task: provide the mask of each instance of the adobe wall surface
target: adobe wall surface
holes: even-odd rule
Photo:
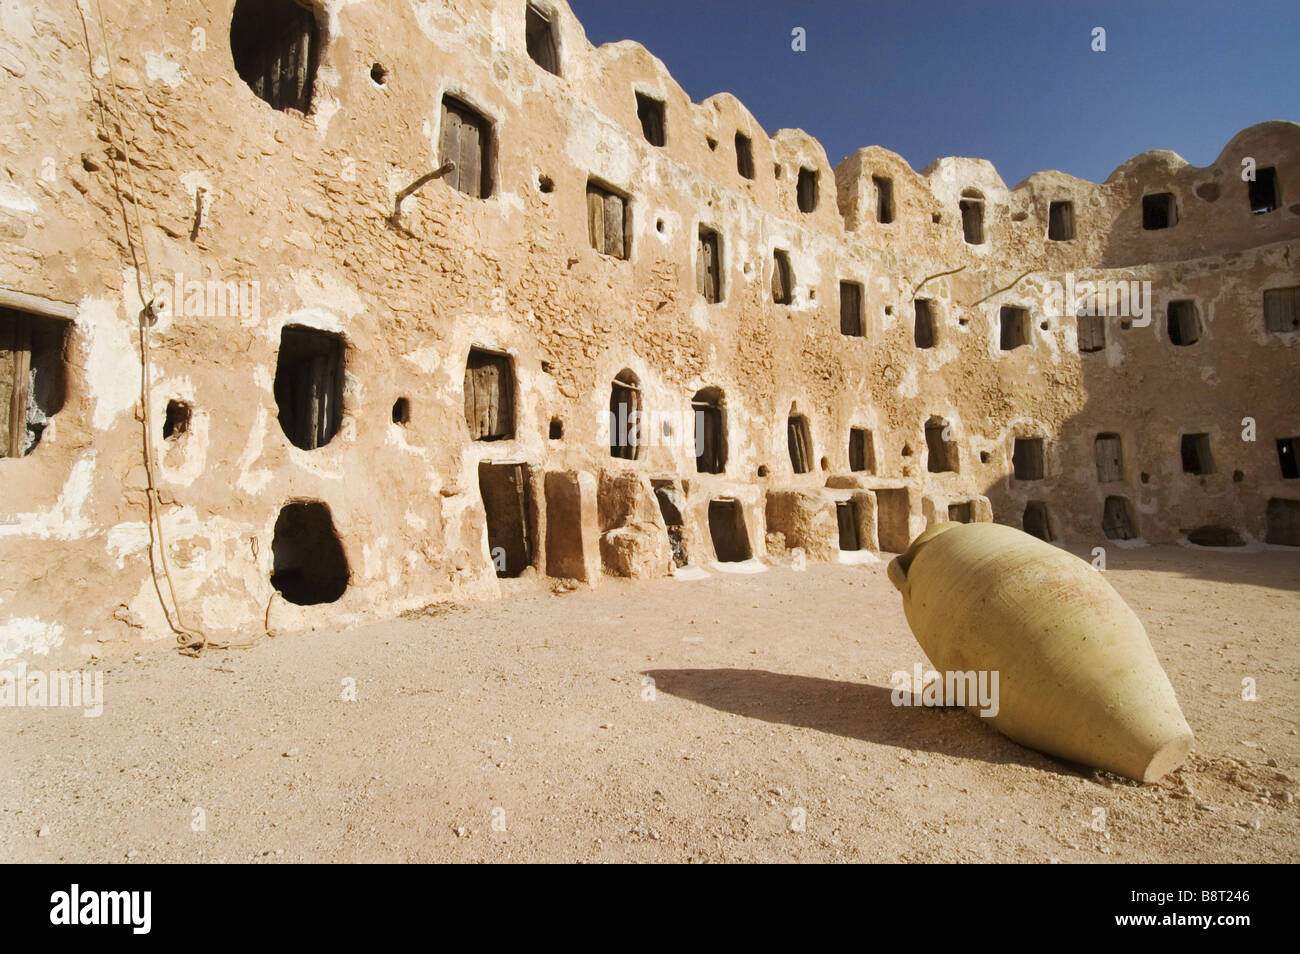
[[[1009,190],[988,161],[946,157],[918,173],[886,148],[863,148],[832,170],[819,143],[798,129],[767,135],[739,101],[723,93],[695,105],[654,56],[631,41],[592,47],[564,3],[546,4],[558,28],[561,76],[540,69],[525,50],[525,3],[328,0],[315,7],[324,37],[310,113],[273,110],[236,73],[228,40],[234,1],[103,2],[105,45],[95,3],[0,5],[0,115],[0,305],[68,319],[66,399],[30,455],[0,461],[0,657],[81,652],[98,641],[170,640],[170,591],[150,529],[142,405],[141,298],[179,280],[251,289],[240,314],[216,314],[183,296],[148,328],[148,416],[164,550],[182,622],[215,640],[390,616],[437,601],[496,597],[505,584],[495,574],[478,474],[481,460],[526,463],[531,577],[562,576],[595,585],[605,572],[657,575],[672,571],[666,526],[650,481],[669,481],[682,513],[681,543],[693,565],[714,561],[710,501],[737,500],[754,561],[789,558],[768,520],[818,537],[803,544],[815,558],[835,555],[835,502],[905,488],[908,535],[971,501],[973,517],[1020,525],[1028,501],[1046,502],[1057,543],[1106,546],[1101,513],[1106,496],[1128,498],[1141,540],[1170,543],[1198,526],[1220,525],[1262,542],[1268,499],[1300,499],[1300,485],[1282,477],[1274,441],[1300,434],[1300,334],[1265,330],[1262,290],[1300,284],[1300,124],[1270,121],[1237,134],[1210,168],[1193,168],[1171,152],[1149,152],[1123,163],[1102,185],[1042,171]],[[281,429],[274,384],[283,327],[322,328],[346,340],[341,429],[323,448],[299,450]],[[275,525],[283,507],[298,500],[325,503],[347,562],[347,588],[336,601],[303,607],[283,600],[271,582]],[[443,95],[455,95],[491,120],[490,197],[469,197],[436,178],[402,202],[399,228],[390,221],[397,193],[438,166]],[[1075,315],[1053,307],[1053,282],[1150,281],[1150,322],[1107,319],[1104,351],[1080,355]],[[515,438],[472,441],[463,404],[469,348],[509,354],[514,374]],[[626,368],[639,380],[643,410],[677,417],[676,440],[641,447],[638,460],[611,458],[606,422],[612,380]],[[628,196],[630,256],[621,261],[590,246],[585,191],[590,177]],[[726,471],[700,474],[686,435],[693,394],[719,390],[726,420]],[[723,301],[709,304],[697,293],[697,237],[703,225],[721,237]],[[1254,216],[1239,174],[1244,156],[1278,171],[1282,207]],[[1203,327],[1196,345],[1170,344],[1164,305],[1193,298]],[[1098,484],[1092,442],[1103,431],[1123,437],[1123,482]],[[1045,438],[1044,479],[1012,479],[1015,437]],[[948,426],[957,469],[929,473],[924,425],[934,418]],[[637,119],[635,90],[665,102],[666,146],[649,145]],[[896,494],[872,497],[862,545],[888,547]],[[1180,437],[1208,433],[1216,470],[1202,477],[1182,473]],[[1003,304],[1029,309],[1030,344],[1003,352],[997,331]],[[786,443],[791,408],[807,419],[814,467],[795,475]],[[1142,195],[1172,191],[1179,213],[1173,229],[1142,229]],[[864,335],[840,334],[840,281],[863,284]],[[986,242],[964,242],[958,202],[968,188],[984,197]],[[914,297],[935,302],[935,347],[918,350],[911,325]],[[772,302],[773,249],[788,250],[795,282],[790,305]],[[1073,201],[1076,239],[1047,241],[1048,204]],[[850,471],[849,428],[872,432],[874,472]],[[194,409],[185,434],[162,438],[167,404],[179,399]],[[893,179],[894,222],[877,222],[873,175]],[[799,168],[817,171],[820,200],[810,213],[797,208]],[[755,178],[737,173],[736,132],[752,138]],[[397,399],[409,400],[409,422],[392,422]],[[1242,418],[1255,419],[1258,440],[1242,441]]]

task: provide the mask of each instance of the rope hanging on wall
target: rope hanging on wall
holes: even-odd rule
[[[138,319],[141,362],[141,393],[143,430],[143,453],[146,472],[150,541],[149,555],[151,576],[165,619],[185,652],[199,656],[210,643],[203,632],[185,624],[166,554],[166,543],[155,471],[152,423],[151,370],[149,330],[158,318],[151,290],[154,286],[137,191],[131,167],[131,147],[124,120],[101,0],[95,0],[112,101],[113,125],[106,116],[106,98],[95,79],[93,50],[85,10],[78,4],[85,34],[91,83],[104,131],[107,135],[115,196],[122,211],[125,239],[131,258],[138,293],[143,306]],[[131,209],[129,214],[118,170],[119,154],[125,166]],[[170,603],[164,595],[164,580]]]

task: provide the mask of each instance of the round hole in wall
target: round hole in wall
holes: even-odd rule
[[[665,223],[664,219],[660,218],[656,220],[656,231],[662,234],[665,230]]]
[[[1049,321],[1044,321],[1040,323],[1040,329],[1045,331],[1049,330]]]
[[[753,269],[751,262],[745,262],[743,268],[744,274],[748,275],[752,274]]]
[[[386,84],[388,73],[387,69],[381,64],[375,62],[370,69],[370,79],[378,86],[383,86]]]
[[[959,318],[959,326],[964,327],[968,326],[969,322],[969,318]]]
[[[709,148],[712,151],[716,150],[718,145],[718,141],[712,137],[708,137],[706,141]]]
[[[936,212],[937,213],[932,213],[932,224],[940,224],[941,220],[941,214]]]
[[[1132,323],[1130,319],[1121,319],[1120,326],[1122,330],[1128,330],[1132,327]]]
[[[912,456],[913,452],[909,444],[904,444],[901,452],[901,456],[908,457]]]
[[[767,465],[760,465],[757,469],[757,476],[761,478],[767,477],[769,473],[769,469]]]
[[[810,300],[816,300],[817,295],[815,289],[810,289],[809,294]]]
[[[553,180],[548,176],[543,174],[538,177],[538,187],[540,192],[547,194],[551,193],[554,188]]]
[[[1220,196],[1220,188],[1217,183],[1210,182],[1197,185],[1194,192],[1198,198],[1211,203],[1217,200]]]
[[[1233,482],[1237,482],[1238,483],[1244,481],[1244,475],[1243,471],[1239,470],[1234,470],[1232,477]]]
[[[884,313],[888,316],[892,316],[893,312],[893,307],[887,304],[884,308]]]
[[[1150,475],[1143,471],[1140,475],[1140,479],[1141,483],[1146,484],[1150,482]]]
[[[548,432],[548,438],[551,440],[559,440],[563,438],[563,422],[557,417],[550,420]]]
[[[820,461],[820,466],[822,471],[830,471],[830,463],[828,457],[823,456]]]
[[[1013,222],[1021,222],[1027,220],[1027,213],[1023,211],[1020,211],[1013,214],[1011,218]]]
[[[986,451],[982,451],[979,455],[980,462],[983,464],[989,463],[990,459],[990,454]]]

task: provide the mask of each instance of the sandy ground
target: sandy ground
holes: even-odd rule
[[[826,565],[650,583],[604,582],[598,591],[545,592],[538,583],[514,582],[503,602],[431,609],[385,624],[260,639],[252,649],[215,651],[196,661],[165,650],[102,659],[105,705],[99,719],[66,709],[0,709],[0,858],[6,861],[153,862],[230,861],[1300,861],[1300,674],[1300,552],[1233,553],[1164,547],[1111,553],[1108,577],[1143,620],[1198,740],[1189,763],[1158,785],[1143,786],[1067,765],[1012,744],[965,711],[893,707],[889,676],[923,661],[883,567]],[[1245,677],[1256,680],[1258,701],[1242,701]]]

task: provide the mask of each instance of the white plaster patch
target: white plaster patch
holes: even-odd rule
[[[718,572],[736,574],[755,574],[767,571],[767,566],[754,557],[745,561],[724,563],[712,560],[709,565]]]
[[[341,35],[340,14],[344,8],[357,3],[366,2],[366,0],[324,0],[323,4],[326,17],[326,28],[328,35],[331,39]]]
[[[564,148],[572,166],[588,170],[617,188],[630,189],[641,180],[642,164],[637,150],[631,145],[623,128],[588,109],[581,109],[570,113],[571,124]]]
[[[330,326],[319,325],[327,330],[340,330],[338,319],[333,314],[340,313],[349,318],[355,317],[365,309],[365,304],[353,286],[331,273],[307,269],[292,272],[293,286],[304,307],[309,311],[324,313]]]
[[[143,522],[126,522],[110,528],[107,534],[106,548],[115,559],[119,569],[125,569],[125,558],[148,549],[151,542],[148,524]]]
[[[56,623],[48,623],[34,617],[12,618],[0,626],[0,661],[6,662],[12,659],[33,655],[48,655],[51,651],[64,643],[64,628]]]
[[[39,212],[39,205],[35,200],[24,192],[9,183],[0,183],[0,209],[13,212],[32,214]]]
[[[881,562],[880,558],[872,552],[868,550],[861,550],[859,551],[840,551],[838,555],[838,563],[850,565],[856,565],[873,564]]]
[[[254,625],[260,625],[263,621],[256,613],[250,612],[248,599],[214,594],[205,596],[201,601],[201,619],[206,620],[220,620],[227,631],[234,631]]]
[[[313,119],[319,133],[323,138],[327,133],[329,122],[341,109],[341,105],[338,100],[330,96],[326,95],[318,98],[313,108]]]
[[[145,57],[146,76],[150,82],[161,82],[173,89],[178,87],[182,84],[186,72],[183,68],[164,53],[146,52]]]
[[[674,579],[686,581],[696,581],[710,579],[712,575],[700,566],[694,565],[687,565],[682,567],[678,567],[673,570],[672,576]]]
[[[1140,538],[1124,539],[1110,539],[1108,543],[1122,549],[1135,549],[1147,547],[1151,545],[1144,539]]]
[[[209,219],[218,192],[205,171],[195,170],[184,174],[179,178],[182,186],[192,201],[196,201],[201,189],[203,193],[203,201],[202,212],[204,220]]]
[[[249,435],[249,439],[236,465],[239,475],[236,486],[252,495],[259,493],[271,479],[270,470],[251,471],[252,465],[261,457],[268,420],[268,414],[265,407],[259,407],[255,421]],[[258,379],[259,375],[255,374],[255,381],[260,387],[264,383]],[[265,370],[259,367],[258,371],[265,375]]]
[[[903,377],[896,389],[896,393],[903,398],[916,398],[919,394],[919,367],[913,362],[906,369]]]
[[[427,347],[403,354],[403,358],[413,364],[424,373],[429,374],[436,372],[441,363],[442,357],[438,349]]]
[[[87,297],[79,304],[76,323],[87,343],[85,375],[90,392],[96,401],[91,423],[97,431],[105,431],[112,427],[118,416],[135,408],[140,392],[140,360],[129,328],[118,316],[117,303],[107,299]],[[134,281],[129,281],[129,288],[134,289]]]
[[[14,521],[0,524],[0,537],[11,536],[24,536],[45,539],[77,539],[90,531],[90,523],[82,511],[92,490],[96,455],[92,450],[74,465],[54,507],[49,510],[19,515]]]

